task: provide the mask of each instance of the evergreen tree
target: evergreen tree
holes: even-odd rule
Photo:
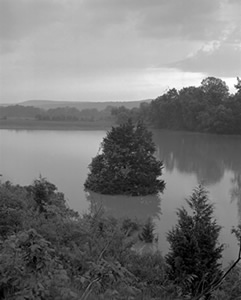
[[[85,188],[101,194],[123,194],[136,196],[141,195],[155,194],[163,191],[165,185],[164,181],[159,178],[162,174],[163,165],[161,161],[158,161],[154,155],[156,149],[153,141],[152,140],[152,133],[147,130],[143,124],[139,122],[136,126],[130,121],[117,127],[114,127],[108,132],[101,145],[101,153],[94,157],[89,167],[90,172],[85,183]]]
[[[210,202],[206,191],[202,185],[199,185],[193,192],[190,198],[186,200],[192,212],[191,216],[185,208],[179,209],[177,213],[178,217],[178,223],[172,230],[168,232],[167,239],[170,244],[170,251],[166,257],[166,261],[169,267],[168,275],[170,280],[172,280],[180,286],[184,294],[189,294],[191,297],[197,295],[211,286],[220,278],[221,272],[219,260],[223,250],[223,245],[218,242],[219,235],[221,228],[213,217],[214,207]]]
[[[155,235],[154,233],[155,227],[151,219],[152,218],[148,218],[148,219],[144,225],[142,229],[142,231],[138,236],[140,240],[145,242],[146,243],[153,243],[154,239],[155,239]]]

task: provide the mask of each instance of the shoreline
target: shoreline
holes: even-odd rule
[[[44,121],[25,119],[15,119],[11,120],[0,120],[0,129],[13,130],[67,130],[71,131],[71,130],[75,131],[80,130],[107,130],[111,128],[111,127],[115,125],[113,121],[104,121],[104,120],[92,122],[80,121],[69,122],[57,121]]]
[[[85,121],[45,121],[47,120],[42,121],[33,119],[26,119],[14,118],[12,119],[5,119],[7,120],[0,119],[0,130],[60,130],[70,131],[93,130],[102,130],[106,131],[111,129],[114,126],[118,125],[112,120]],[[207,132],[188,131],[182,130],[177,130],[160,128],[156,128],[152,126],[147,126],[149,130],[153,131],[157,130],[161,130],[161,131],[175,134],[176,133],[183,133],[193,135],[191,134],[210,135],[228,137],[241,137],[241,135],[237,134],[223,134]]]

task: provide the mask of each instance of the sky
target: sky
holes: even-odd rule
[[[0,0],[0,103],[16,103],[31,99],[74,101],[119,101],[153,99],[161,95],[170,88],[180,89],[185,86],[199,86],[204,78],[212,76],[224,79],[230,88],[230,92],[235,92],[233,86],[236,82],[236,77],[241,75],[241,0]]]

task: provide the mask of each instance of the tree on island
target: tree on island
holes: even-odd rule
[[[207,192],[201,184],[193,192],[190,198],[186,200],[188,205],[192,212],[190,215],[185,208],[179,209],[177,213],[178,219],[178,223],[167,235],[167,239],[170,244],[170,251],[166,257],[166,261],[169,267],[168,272],[168,277],[181,287],[183,295],[190,295],[194,299],[201,294],[205,295],[205,299],[209,299],[210,295],[209,290],[220,280],[222,273],[219,261],[222,256],[223,246],[218,241],[221,228],[213,217],[214,209],[208,198]]]
[[[136,126],[129,120],[128,122],[112,128],[107,134],[101,144],[101,152],[94,158],[89,166],[90,172],[84,185],[86,189],[102,194],[117,195],[130,195],[134,196],[154,194],[159,192],[163,192],[165,185],[164,181],[158,177],[162,175],[163,163],[157,159],[154,155],[156,148],[152,139],[152,135],[140,121]]]

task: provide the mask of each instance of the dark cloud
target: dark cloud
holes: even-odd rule
[[[129,30],[133,30],[137,33],[146,37],[156,38],[160,39],[168,37],[183,38],[198,40],[209,40],[221,34],[224,26],[224,21],[218,19],[222,1],[218,0],[204,0],[200,1],[180,0],[104,0],[65,1],[45,0],[1,0],[0,3],[0,37],[6,39],[14,39],[23,37],[37,30],[42,27],[58,21],[67,23],[64,25],[74,27],[82,33],[94,34],[103,30],[108,30],[114,26],[129,26]]]
[[[143,16],[143,21],[140,25],[140,30],[146,35],[155,36],[156,38],[169,37],[173,37],[179,39],[204,40],[209,40],[221,35],[223,26],[223,22],[217,19],[217,13],[220,8],[220,1],[189,1],[185,0],[175,1],[171,0],[164,5],[160,6],[156,9],[150,10],[148,13],[142,12]]]
[[[141,0],[105,0],[101,1],[95,0],[89,0],[85,2],[85,7],[92,15],[92,24],[98,25],[98,28],[109,26],[112,24],[121,24],[128,22],[133,25],[134,23],[134,28],[140,35],[160,39],[169,37],[172,38],[200,40],[210,40],[222,35],[222,31],[226,23],[225,21],[219,19],[219,13],[222,7],[222,1],[218,0],[204,0],[200,1],[180,0],[161,0],[157,1]]]

